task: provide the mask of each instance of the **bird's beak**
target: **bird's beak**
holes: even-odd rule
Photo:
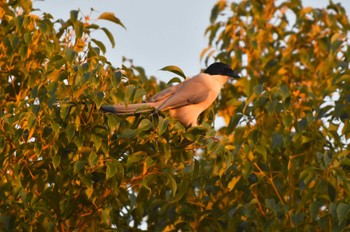
[[[229,77],[234,78],[238,78],[238,79],[242,77],[239,75],[237,71],[233,70],[231,70],[233,71],[229,73]]]

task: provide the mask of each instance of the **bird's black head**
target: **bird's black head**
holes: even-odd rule
[[[212,64],[203,72],[211,75],[223,75],[235,78],[240,78],[237,71],[233,70],[230,66],[224,63],[220,62],[217,62]]]

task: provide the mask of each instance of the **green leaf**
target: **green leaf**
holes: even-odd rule
[[[114,160],[112,161],[107,161],[106,164],[107,168],[106,169],[106,179],[109,179],[114,176],[117,172],[118,171],[116,163],[115,164]]]
[[[264,85],[260,84],[256,85],[253,87],[253,89],[256,95],[260,95],[264,90]]]
[[[100,134],[98,134],[92,133],[91,136],[90,141],[92,141],[93,142],[96,149],[97,152],[100,148],[102,144],[102,140],[103,140]]]
[[[256,151],[262,155],[265,161],[267,160],[267,151],[265,147],[261,145],[256,145],[255,147]]]
[[[134,94],[136,90],[135,86],[131,85],[129,85],[126,87],[125,100],[125,101],[128,105],[128,103],[133,101]]]
[[[136,163],[144,159],[145,156],[146,158],[147,153],[143,151],[138,151],[128,156],[127,163],[127,167],[129,167],[134,163]]]
[[[213,8],[211,12],[210,19],[210,23],[214,23],[217,18],[217,17],[219,13],[219,7],[217,3]]]
[[[336,84],[338,85],[343,83],[342,82],[346,83],[350,83],[350,75],[348,74],[342,74],[340,78],[336,80]]]
[[[339,33],[336,33],[332,36],[331,41],[331,49],[334,51],[336,51],[340,46],[343,42],[344,38],[344,37],[345,36]]]
[[[147,175],[145,175],[147,176],[143,178],[142,182],[142,186],[148,190],[148,191],[152,192],[152,187],[154,184],[155,175],[151,174]]]
[[[101,209],[102,213],[102,220],[105,226],[106,225],[110,225],[111,223],[111,212],[112,208],[106,208],[108,207],[104,208],[102,211]]]
[[[207,153],[210,154],[214,152],[217,148],[219,144],[214,140],[212,139],[210,139],[207,146]]]
[[[98,18],[99,19],[107,20],[115,23],[121,26],[126,29],[126,28],[120,20],[116,17],[114,13],[110,12],[105,12],[101,14]]]
[[[153,127],[153,126],[150,120],[148,119],[143,119],[140,123],[137,130],[138,132],[145,131],[146,131]]]
[[[211,12],[210,17],[210,22],[213,23],[215,22],[219,14],[226,6],[226,1],[218,1],[214,6]]]
[[[278,149],[282,147],[284,143],[283,141],[283,137],[280,133],[276,132],[275,131],[272,135],[272,146],[274,149]]]
[[[28,116],[27,122],[27,126],[28,130],[31,130],[35,124],[36,123],[36,119],[35,115],[31,114]]]
[[[288,98],[290,95],[289,89],[286,85],[282,85],[280,88],[280,93],[283,99],[283,101],[285,101],[287,97]]]
[[[65,57],[67,61],[71,63],[75,57],[76,55],[76,53],[73,48],[69,47],[68,46],[65,50]]]
[[[52,163],[55,169],[57,169],[57,168],[59,165],[61,161],[61,155],[59,154],[55,154],[52,158]]]
[[[76,163],[75,161],[73,173],[76,174],[78,174],[84,167],[86,163],[86,161],[82,160],[78,160]]]
[[[141,100],[143,96],[145,96],[146,93],[144,89],[137,89],[134,96],[134,100]]]
[[[161,70],[164,71],[168,71],[176,74],[184,78],[185,81],[187,77],[186,76],[184,73],[179,67],[170,65],[170,66],[163,67]]]
[[[68,142],[70,142],[75,134],[75,125],[72,123],[68,124],[68,125],[66,129],[66,134]]]
[[[107,114],[108,126],[110,130],[110,132],[114,132],[118,127],[119,125],[119,121],[118,121],[116,116],[111,114]]]
[[[106,53],[106,48],[104,44],[100,41],[92,38],[91,41],[95,43],[101,50],[103,53]]]
[[[179,201],[184,197],[188,190],[189,186],[189,182],[187,180],[183,179],[183,180],[177,187],[177,191],[175,196],[173,200],[170,201],[173,203],[175,203]]]
[[[59,123],[55,122],[54,121],[51,125],[51,126],[57,136],[58,132],[59,134],[60,128],[61,128]]]
[[[112,48],[116,47],[115,46],[115,40],[113,35],[108,29],[103,27],[103,28],[100,29],[103,30],[106,35],[107,36],[109,40],[112,45]]]
[[[81,136],[74,136],[73,138],[73,142],[75,143],[79,150],[82,148],[84,142],[83,139],[85,139]]]
[[[339,225],[343,223],[343,222],[349,218],[349,215],[348,215],[350,211],[350,205],[343,202],[340,202],[337,206],[336,210],[337,214],[338,222]]]
[[[274,213],[277,213],[278,212],[280,208],[278,203],[276,203],[275,199],[271,198],[270,199],[266,199],[265,202],[267,207],[273,210]]]
[[[176,77],[172,78],[171,80],[169,80],[167,84],[170,85],[168,84],[177,83],[181,83],[181,82],[180,78]]]
[[[335,201],[337,192],[336,191],[336,190],[332,184],[328,183],[328,195],[331,201]]]
[[[83,36],[84,28],[84,24],[81,22],[79,22],[74,25],[75,33],[77,38],[81,38]]]
[[[167,129],[170,122],[169,120],[160,116],[159,118],[158,127],[158,131],[159,135],[162,135],[166,130]]]
[[[77,22],[78,16],[79,11],[75,10],[71,10],[70,13],[70,20],[71,20],[73,24]]]
[[[93,167],[97,164],[98,160],[98,157],[96,153],[95,152],[91,152],[88,158],[89,163],[91,167]]]
[[[131,139],[135,137],[136,133],[135,131],[129,128],[126,128],[125,131],[124,129],[120,135],[120,138],[129,139]]]
[[[243,114],[237,114],[232,118],[231,118],[228,126],[226,130],[226,134],[231,134],[234,130],[243,116]]]
[[[104,93],[101,91],[97,91],[94,99],[97,107],[99,108],[101,107],[104,96]]]
[[[287,114],[288,115],[284,115],[282,118],[283,125],[286,127],[289,127],[291,124],[293,120],[293,117],[291,115]]]

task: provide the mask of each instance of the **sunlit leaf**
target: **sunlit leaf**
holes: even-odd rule
[[[187,77],[186,76],[182,70],[179,67],[171,65],[169,66],[164,67],[160,70],[164,71],[168,71],[176,74],[179,75],[179,76],[184,78],[185,81]]]
[[[143,119],[140,123],[137,130],[140,132],[142,131],[146,131],[153,127],[153,126],[150,120],[148,119]]]
[[[91,41],[95,43],[101,50],[103,53],[106,53],[106,48],[104,44],[100,41],[92,38]]]
[[[176,77],[175,77],[171,79],[170,79],[167,84],[177,83],[181,83],[181,82],[180,78]]]
[[[114,176],[117,172],[118,171],[116,163],[113,161],[107,161],[106,164],[106,179],[109,179]]]
[[[93,194],[94,190],[93,188],[87,188],[85,191],[86,194],[88,198],[91,198],[92,194]]]
[[[227,188],[228,186],[229,191],[233,190],[235,186],[241,178],[241,176],[235,176],[237,177],[233,177],[231,181],[229,182]]]
[[[113,34],[106,28],[102,27],[101,30],[105,31],[104,32],[107,36],[113,48],[115,47],[115,40]]]
[[[166,130],[170,122],[168,119],[161,117],[159,117],[158,128],[159,135],[162,135]]]
[[[99,19],[107,20],[115,23],[123,27],[124,29],[125,27],[121,21],[117,18],[113,12],[105,12],[101,14],[98,18]]]

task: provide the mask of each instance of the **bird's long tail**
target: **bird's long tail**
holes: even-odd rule
[[[148,112],[155,110],[155,106],[156,107],[154,103],[135,103],[137,104],[121,105],[105,105],[101,106],[101,110],[105,112],[109,112],[114,113],[118,115],[128,114],[132,114]]]

